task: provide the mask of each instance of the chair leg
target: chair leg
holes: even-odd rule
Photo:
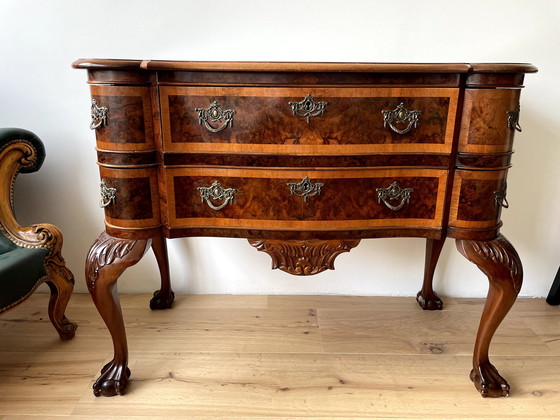
[[[49,303],[48,312],[50,320],[60,336],[61,340],[65,341],[73,338],[78,325],[68,320],[65,315],[65,311],[74,288],[74,277],[71,271],[65,265],[64,260],[55,262],[51,260],[47,262],[47,270],[50,278],[46,281],[50,289],[51,293]]]

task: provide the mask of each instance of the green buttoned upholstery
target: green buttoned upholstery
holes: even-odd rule
[[[64,260],[61,255],[62,235],[56,226],[48,224],[41,224],[25,227],[19,225],[13,211],[12,202],[14,179],[20,173],[38,172],[45,158],[45,149],[40,139],[32,132],[17,128],[1,128],[0,133],[0,314],[12,309],[27,299],[41,283],[46,282],[52,290],[48,308],[49,317],[62,340],[73,338],[76,326],[65,317],[64,312],[73,289],[74,281],[73,275],[65,266]]]
[[[47,274],[44,262],[49,250],[42,248],[25,248],[16,245],[7,238],[0,231],[0,313],[4,312],[17,304],[27,298],[44,279]]]

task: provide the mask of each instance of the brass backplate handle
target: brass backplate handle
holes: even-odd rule
[[[509,208],[509,203],[506,196],[507,196],[507,185],[503,185],[505,186],[501,189],[496,191],[494,191],[494,202],[496,206],[499,206],[505,208]]]
[[[99,107],[95,99],[92,99],[91,104],[91,117],[90,130],[94,130],[103,125],[107,125],[107,121],[108,107]]]
[[[210,187],[196,187],[200,194],[201,201],[206,203],[211,209],[215,210],[219,210],[223,209],[227,205],[233,203],[234,197],[237,192],[237,190],[233,188],[224,188],[218,181],[214,181]],[[221,201],[221,204],[214,204],[215,201]]]
[[[400,210],[404,205],[409,203],[410,198],[413,192],[413,188],[402,188],[395,180],[389,187],[385,188],[378,188],[376,189],[378,196],[378,203],[382,203],[386,205],[390,210],[396,211]]]
[[[506,113],[508,117],[508,127],[522,133],[522,129],[519,123],[520,111],[520,105],[518,104],[514,110],[507,111]]]
[[[198,120],[200,125],[204,125],[210,132],[216,133],[228,127],[232,127],[233,121],[233,117],[236,113],[236,111],[232,109],[224,109],[219,105],[217,101],[213,101],[208,108],[195,108],[195,110],[198,114]]]
[[[309,93],[302,101],[298,102],[288,102],[292,110],[293,116],[305,117],[309,124],[312,117],[317,117],[323,115],[326,109],[328,102],[322,101],[316,101]]]
[[[308,178],[310,177],[305,177],[301,182],[297,183],[286,183],[290,189],[291,196],[292,195],[303,197],[305,203],[308,197],[312,197],[321,194],[321,188],[325,185],[322,183],[314,183]]]
[[[100,184],[100,188],[101,198],[99,205],[102,209],[106,207],[112,203],[114,203],[117,191],[117,189],[116,188],[112,188],[107,186],[104,180],[102,180]]]
[[[384,127],[388,126],[395,132],[399,134],[406,134],[414,127],[416,129],[419,118],[422,113],[420,110],[407,110],[402,102],[393,110],[382,110],[384,121]],[[404,123],[408,124],[403,128],[398,128],[397,124],[402,127]]]

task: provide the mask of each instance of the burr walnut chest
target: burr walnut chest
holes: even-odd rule
[[[91,93],[91,129],[95,130],[101,181],[101,205],[105,212],[105,230],[91,248],[85,268],[90,293],[113,338],[114,356],[93,387],[96,395],[122,394],[130,375],[125,332],[115,282],[126,268],[136,263],[151,246],[161,271],[162,285],[150,303],[153,309],[170,308],[172,300],[165,238],[208,236],[247,238],[252,246],[271,255],[273,267],[298,275],[311,275],[333,267],[336,256],[353,248],[364,238],[405,236],[427,238],[425,277],[417,299],[422,309],[439,310],[443,304],[432,288],[433,273],[446,236],[457,239],[457,249],[487,275],[491,284],[475,345],[471,378],[482,396],[507,396],[510,387],[488,360],[488,348],[494,332],[511,307],[522,285],[522,268],[516,251],[499,232],[501,209],[507,207],[506,182],[515,131],[519,131],[519,98],[525,73],[537,72],[530,64],[269,63],[108,60],[79,60],[72,65],[87,70]]]

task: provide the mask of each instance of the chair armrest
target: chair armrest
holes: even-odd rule
[[[35,172],[39,170],[43,163],[46,155],[44,144],[37,135],[30,131],[19,128],[0,128],[0,154],[4,148],[12,144],[22,143],[30,145],[31,150],[27,149],[25,153],[27,153],[26,158],[21,160],[19,170],[18,172],[25,173]]]
[[[0,128],[0,228],[6,237],[19,246],[27,247],[58,248],[56,244],[60,231],[55,226],[46,224],[21,227],[17,221],[13,209],[13,189],[16,177],[21,172],[34,172],[40,168],[45,158],[45,150],[42,141],[33,133],[27,130],[15,128]],[[62,239],[58,241],[61,245]]]

